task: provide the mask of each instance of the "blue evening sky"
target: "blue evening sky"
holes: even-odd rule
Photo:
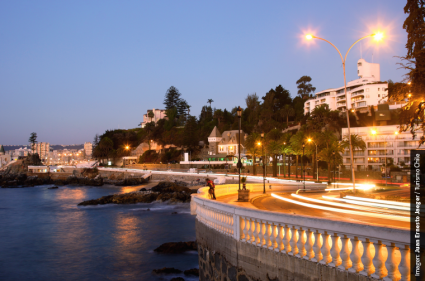
[[[261,97],[270,89],[280,84],[296,96],[296,82],[302,75],[309,75],[318,91],[343,85],[342,67],[339,55],[329,44],[317,40],[307,45],[302,37],[309,30],[333,42],[344,53],[355,40],[380,28],[385,30],[384,42],[377,44],[368,39],[351,50],[347,60],[347,81],[357,78],[356,61],[360,58],[361,46],[363,58],[381,64],[381,80],[402,81],[405,71],[398,69],[396,56],[405,56],[406,32],[401,28],[406,16],[403,11],[405,1],[398,0],[352,1],[161,1],[0,1],[0,144],[26,144],[31,132],[37,132],[38,140],[58,144],[70,144],[91,141],[96,133],[102,134],[106,129],[137,127],[147,109],[162,108],[165,92],[173,84],[192,107],[191,114],[197,115],[210,97],[214,100],[213,107],[230,109],[238,105],[244,107],[247,94],[256,93]]]

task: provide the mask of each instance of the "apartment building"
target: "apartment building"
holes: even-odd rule
[[[147,123],[153,122],[156,124],[159,120],[164,119],[166,119],[166,110],[160,109],[153,109],[151,110],[147,110],[147,113],[143,115],[143,123],[142,121],[139,125],[143,128],[145,127]],[[151,115],[148,113],[152,112],[153,113],[152,117],[148,116]]]
[[[87,159],[91,159],[93,147],[92,149],[92,143],[90,142],[85,142],[84,145],[84,150],[85,156]]]
[[[366,127],[358,127],[350,128],[351,134],[356,134],[362,138],[366,143],[366,147],[365,151],[358,150],[354,150],[354,165],[356,170],[367,170],[384,171],[385,161],[387,165],[392,164],[402,166],[409,166],[411,162],[410,155],[410,150],[418,148],[419,144],[419,140],[423,133],[418,133],[418,134],[414,141],[410,132],[403,132],[399,133],[399,126],[395,125],[388,126]],[[350,152],[348,148],[343,152],[343,165],[346,169],[350,169]],[[343,137],[348,136],[348,129],[343,127],[342,132]]]
[[[34,152],[37,153],[42,160],[46,158],[46,157],[50,151],[50,143],[44,142],[39,142],[41,143],[36,143],[34,146]]]
[[[388,102],[388,91],[387,93],[388,83],[380,81],[380,65],[376,63],[371,63],[367,62],[363,59],[359,59],[357,65],[357,70],[359,79],[354,80],[347,83],[347,100],[345,95],[344,86],[325,90],[315,93],[315,97],[307,100],[304,105],[304,114],[311,113],[316,107],[325,106],[332,110],[338,110],[342,111],[349,110],[355,110],[361,112],[367,112],[369,106],[376,106],[379,104],[383,104]],[[390,109],[400,108],[403,104],[390,103]]]

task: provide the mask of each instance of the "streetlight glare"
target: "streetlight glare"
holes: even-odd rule
[[[309,34],[308,34],[304,37],[308,40],[309,40],[313,39],[313,35]]]
[[[382,32],[378,32],[373,35],[373,36],[376,41],[378,41],[382,40],[384,36]]]
[[[306,141],[311,142],[313,140],[310,138]]]
[[[411,81],[410,81],[406,84],[411,85]]]
[[[259,142],[256,144],[260,146],[261,144],[261,142]]]
[[[128,150],[129,148],[129,146],[124,147]]]
[[[377,131],[376,133],[376,130],[372,130],[371,133],[372,135],[376,135]]]

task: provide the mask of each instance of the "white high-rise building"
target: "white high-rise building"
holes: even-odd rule
[[[147,110],[147,113],[143,115],[143,123],[142,121],[139,125],[143,128],[145,127],[147,123],[153,122],[156,124],[159,120],[163,119],[167,119],[166,114],[166,110],[160,109],[154,109],[150,110]],[[152,112],[153,116],[151,117],[149,117],[149,113]]]
[[[336,88],[332,88],[315,93],[315,98],[311,98],[306,101],[304,105],[304,114],[311,113],[316,107],[325,106],[332,110],[337,110],[344,111],[348,108],[350,110],[355,110],[361,112],[367,112],[370,106],[387,103],[388,99],[388,83],[380,81],[380,65],[376,63],[368,63],[363,59],[359,59],[357,65],[359,79],[354,80],[347,83],[347,96],[348,102],[346,99],[343,86]],[[400,108],[403,104],[390,104],[390,109]]]

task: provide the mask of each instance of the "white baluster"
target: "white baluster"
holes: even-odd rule
[[[342,270],[347,270],[352,267],[352,263],[350,257],[349,241],[350,239],[345,235],[344,235],[340,238],[341,240],[341,253],[340,251],[341,262],[340,266],[337,267]]]
[[[240,240],[244,242],[246,241],[246,231],[245,226],[246,228],[246,222],[245,218],[241,216],[239,220],[240,224]]]
[[[304,259],[310,260],[315,256],[314,253],[313,249],[314,237],[313,232],[309,229],[307,229],[306,234],[306,241],[305,246],[306,250],[306,254],[304,257]]]
[[[305,230],[300,227],[298,231],[298,240],[297,242],[298,254],[295,255],[298,257],[302,258],[306,255],[305,242],[306,244]]]
[[[329,264],[332,260],[332,256],[330,255],[331,245],[331,240],[330,235],[326,232],[324,232],[323,234],[322,232],[323,244],[321,248],[321,252],[323,256],[323,259],[319,262],[322,264]]]
[[[269,230],[270,226],[267,221],[262,221],[263,225],[263,236],[262,247],[264,247],[268,248],[269,244]]]
[[[375,270],[375,268],[372,261],[375,255],[375,248],[373,247],[373,243],[369,241],[370,240],[366,238],[362,238],[358,238],[362,241],[363,247],[363,254],[361,258],[362,263],[364,268],[360,273],[360,274],[365,276],[369,276],[373,274]]]
[[[297,255],[299,250],[297,246],[297,242],[299,238],[298,236],[298,232],[294,225],[293,227],[292,225],[291,232],[291,236],[290,245],[292,250],[289,252],[289,256],[290,255],[296,256]]]
[[[375,272],[370,276],[377,279],[381,279],[387,275],[387,270],[385,267],[385,262],[387,258],[387,254],[385,250],[385,245],[383,245],[379,240],[378,243],[375,243],[375,256],[373,259],[373,263],[375,267]]]
[[[276,226],[276,244],[275,251],[279,252],[283,251],[284,247],[284,242],[283,237],[284,239],[284,232],[283,234],[284,228],[282,225],[278,224]]]
[[[320,233],[316,230],[317,231],[313,232],[314,238],[314,246],[313,244],[314,257],[310,260],[316,262],[320,262],[323,258],[323,256],[321,250],[323,242],[321,233]]]
[[[388,271],[388,275],[382,280],[386,281],[390,281],[397,280],[401,279],[401,275],[398,268],[399,264],[399,260],[397,257],[398,252],[397,248],[393,243],[387,245],[388,257],[385,263],[386,268]]]
[[[251,223],[251,244],[256,244],[256,223],[255,219],[250,219]]]
[[[250,222],[250,218],[244,217],[245,227],[245,242],[249,243],[251,238],[250,230],[251,226]]]
[[[283,252],[288,254],[290,253],[292,248],[291,247],[291,242],[290,244],[291,236],[291,230],[289,226],[287,225],[285,225],[284,228],[284,248]]]
[[[339,243],[340,242],[339,238],[340,238],[335,232],[331,237],[332,243],[331,254],[332,258],[332,262],[328,264],[329,266],[334,267],[338,267],[342,262],[340,255],[340,251],[341,251]]]
[[[264,229],[264,224],[261,220],[257,220],[258,232],[257,230],[258,236],[256,237],[258,237],[256,245],[261,247],[263,245],[264,239],[264,233],[265,227]]]
[[[363,269],[363,264],[361,263],[361,259],[362,253],[360,247],[360,240],[356,237],[353,236],[349,237],[352,244],[352,250],[350,256],[350,258],[352,262],[352,267],[348,270],[349,272],[358,273],[362,271]]]
[[[270,242],[269,243],[268,249],[273,250],[277,247],[276,240],[276,234],[277,228],[275,224],[274,223],[270,223],[269,226],[270,227],[269,238]]]
[[[400,281],[409,281],[411,280],[410,275],[410,250],[408,246],[402,245],[398,245],[398,246],[400,250],[401,260],[399,266],[399,270],[401,277]]]

